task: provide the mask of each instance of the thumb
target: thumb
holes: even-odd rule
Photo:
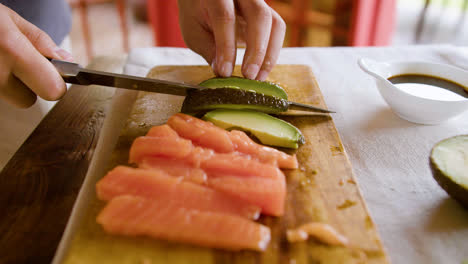
[[[10,10],[10,16],[12,20],[17,26],[21,32],[42,55],[49,58],[71,61],[73,61],[72,55],[66,51],[58,47],[48,34],[43,31],[20,16],[16,13]]]

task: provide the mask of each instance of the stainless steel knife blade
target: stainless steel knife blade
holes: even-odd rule
[[[335,112],[330,110],[317,107],[310,105],[300,103],[289,101],[288,102],[289,106],[288,110],[306,110],[314,112],[325,113],[337,113]]]
[[[91,70],[82,67],[78,64],[59,60],[52,59],[51,62],[57,69],[63,78],[65,82],[74,84],[85,85],[100,85],[135,90],[185,96],[188,89],[207,89],[204,87],[194,85],[147,78],[121,74]]]

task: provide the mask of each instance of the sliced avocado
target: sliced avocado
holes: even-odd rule
[[[288,98],[286,91],[282,87],[277,84],[269,82],[253,80],[232,76],[234,77],[220,78],[218,77],[209,79],[202,82],[198,85],[209,88],[224,88],[222,87],[231,88],[236,88],[254,92],[261,93],[267,95],[276,97],[287,100]]]
[[[305,141],[303,136],[299,129],[287,122],[264,113],[254,111],[244,110],[218,109],[205,114],[203,118],[224,129],[237,128],[248,132],[252,134],[263,144],[274,146],[297,149],[299,145],[304,143]]]
[[[430,165],[432,172],[434,178],[443,189],[453,198],[458,201],[468,209],[468,135],[460,135],[443,140],[435,145],[431,152],[430,159]]]
[[[183,103],[181,111],[184,113],[191,113],[221,108],[226,109],[246,109],[255,110],[268,113],[277,113],[287,111],[288,107],[288,104],[286,100],[275,97],[244,90],[240,89],[226,88],[217,88],[215,89],[193,90],[189,90]]]

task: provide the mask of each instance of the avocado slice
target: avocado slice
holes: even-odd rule
[[[249,91],[253,91],[259,93],[283,99],[288,101],[288,96],[286,92],[280,85],[270,82],[254,80],[234,76],[225,78],[217,77],[213,78],[203,81],[198,85],[209,88],[224,88],[222,87],[240,89]]]
[[[184,113],[194,113],[209,110],[222,108],[225,109],[246,109],[255,110],[268,113],[278,113],[287,111],[289,105],[287,101],[283,99],[254,92],[240,89],[226,88],[217,88],[215,89],[191,90],[188,91],[183,103],[181,111]]]
[[[434,146],[431,152],[430,159],[430,165],[432,172],[434,178],[443,189],[453,198],[458,201],[468,209],[468,135],[459,135],[441,141]]]
[[[219,109],[209,112],[204,115],[203,119],[211,122],[217,126],[228,130],[233,128],[242,130],[252,133],[262,144],[281,147],[297,149],[299,145],[304,143],[305,141],[301,131],[291,124],[287,122],[264,113],[255,111],[245,110],[222,109]]]

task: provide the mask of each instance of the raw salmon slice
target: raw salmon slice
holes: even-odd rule
[[[171,163],[175,166],[180,166],[184,167],[189,166],[193,168],[200,168],[202,162],[203,162],[208,159],[211,159],[213,155],[217,154],[213,151],[215,150],[199,147],[192,147],[192,150],[187,155],[182,158],[178,159],[174,158],[160,157],[161,158],[170,159],[174,160],[174,163]],[[142,161],[144,158],[151,157],[156,157],[154,156],[145,156],[145,157],[141,159]],[[141,161],[139,162],[142,163]]]
[[[247,156],[242,156],[235,152],[231,153],[225,154],[214,154],[211,158],[204,160],[201,164],[201,168],[209,174],[223,174],[241,176],[254,176],[272,178],[278,178],[280,174],[283,175],[280,169],[272,165],[263,163],[255,159],[252,159]]]
[[[273,148],[264,146],[256,143],[243,132],[234,130],[230,132],[220,128],[209,122],[184,114],[178,113],[169,118],[168,122],[169,126],[177,132],[180,137],[192,140],[193,144],[203,147],[212,149],[221,153],[227,153],[237,151],[247,155],[250,155],[264,163],[273,164],[281,168],[292,169],[298,168],[298,163],[295,155],[292,156]]]
[[[283,152],[273,148],[264,146],[256,143],[248,136],[242,131],[234,130],[228,132],[229,136],[235,147],[236,151],[249,155],[256,158],[262,162],[279,166],[280,168],[289,169],[294,169],[298,168],[298,163],[297,159],[295,155],[289,155]]]
[[[256,160],[250,160],[243,156],[216,153],[212,155],[210,159],[204,160],[201,165],[203,170],[188,164],[183,160],[170,160],[162,158],[144,158],[139,167],[146,168],[161,169],[174,176],[178,174],[186,180],[199,184],[205,184],[218,190],[239,198],[244,201],[262,208],[262,213],[273,215],[282,215],[284,211],[284,201],[286,193],[285,186],[285,177],[281,170],[271,165],[261,163]],[[188,158],[194,155],[189,153]],[[208,179],[203,177],[209,175]],[[255,178],[249,181],[248,178]],[[233,177],[239,179],[231,179]]]
[[[211,174],[224,174],[240,176],[254,176],[274,178],[278,178],[280,174],[284,174],[276,166],[262,163],[256,159],[252,159],[248,156],[239,155],[237,152],[227,153],[216,153],[212,150],[199,147],[194,147],[188,155],[181,159],[174,159],[159,157],[147,156],[140,158],[139,167],[144,168],[156,168],[161,169],[174,176],[182,176],[186,178],[192,178],[196,182],[204,182],[206,175],[204,172]]]
[[[213,188],[236,196],[247,202],[261,207],[262,213],[275,216],[282,216],[284,212],[286,193],[286,185],[284,175],[282,178],[274,179],[259,177],[243,177],[223,175],[209,175],[208,180],[208,186]]]
[[[250,249],[261,251],[265,250],[270,240],[271,235],[268,227],[238,216],[214,212],[202,211],[185,208],[175,204],[131,196],[119,196],[110,201],[97,217],[97,222],[102,225],[106,232],[130,236],[137,236],[141,235],[178,242],[185,242],[197,245],[233,250]]]
[[[130,149],[129,159],[129,163],[139,163],[143,157],[148,156],[160,156],[164,157],[177,159],[181,159],[185,157],[191,153],[193,147],[191,142],[188,140],[180,138],[166,138],[143,136],[135,139]]]
[[[192,209],[219,212],[236,215],[252,219],[258,219],[260,212],[260,208],[247,202],[238,199],[234,196],[218,191],[212,189],[208,187],[196,184],[189,181],[183,181],[181,178],[173,177],[162,171],[154,169],[152,170],[139,169],[122,166],[118,166],[112,170],[103,178],[98,182],[96,186],[98,198],[107,201],[121,195],[130,195],[143,197],[180,205]]]
[[[191,165],[193,167],[199,168],[201,167],[201,163],[205,161],[206,160],[211,159],[216,153],[211,149],[199,147],[198,146],[193,148],[191,153],[184,158],[183,161],[184,162]]]
[[[228,135],[224,129],[217,127],[210,122],[206,122],[200,119],[184,114],[179,113],[170,117],[167,123],[173,129],[178,133],[178,135],[184,138],[189,139],[196,145],[209,148],[221,153],[226,153],[234,151],[233,143],[231,141]]]
[[[197,168],[193,167],[189,162],[184,162],[184,160],[169,159],[165,158],[155,157],[144,157],[139,164],[138,164],[140,168],[147,169],[160,169],[173,176],[182,177],[190,181],[200,184],[204,184],[207,180],[207,176],[204,170]]]
[[[150,137],[154,137],[173,138],[178,138],[179,136],[176,131],[173,130],[169,125],[165,124],[164,125],[156,126],[152,127],[147,133],[146,136]]]

